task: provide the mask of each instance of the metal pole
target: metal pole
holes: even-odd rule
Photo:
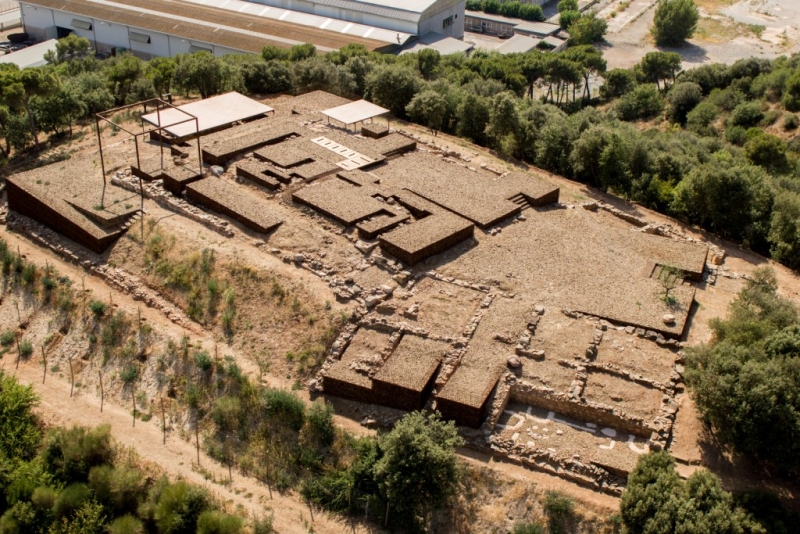
[[[106,187],[106,178],[103,151],[99,117],[95,113],[96,128],[98,140],[99,150],[101,163],[101,167],[103,182],[103,187],[101,199],[101,206],[104,206],[104,202]]]
[[[200,453],[199,432],[199,418],[198,420],[197,415],[196,413],[195,433],[196,441],[197,461],[198,467],[200,464]]]
[[[102,377],[102,373],[99,369],[98,372],[100,386],[101,398],[100,412],[102,413],[103,409],[104,399],[104,394]]]
[[[133,409],[132,414],[133,415],[132,422],[132,426],[135,427],[136,413],[135,392],[135,386],[133,382],[131,384],[132,405]]]
[[[74,385],[74,372],[72,362],[72,357],[68,357],[70,358],[68,360],[70,369],[71,381],[70,397],[71,399],[73,395]]]
[[[164,445],[166,442],[166,433],[165,414],[164,399],[165,398],[161,397],[161,403],[162,421],[163,443]]]
[[[158,141],[160,149],[160,168],[163,172],[164,169],[163,154],[163,133],[161,129],[160,110],[160,101],[157,101],[157,109],[158,137]]]
[[[135,149],[136,157],[137,171],[138,169],[140,174],[141,172],[140,153],[139,149],[138,140],[138,136],[134,135]]]
[[[195,116],[196,130],[196,142],[198,154],[199,168],[199,172],[202,178],[203,174],[203,165],[201,149],[200,140],[199,123],[199,119]]]

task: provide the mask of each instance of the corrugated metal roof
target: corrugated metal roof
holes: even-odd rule
[[[458,53],[465,53],[474,48],[474,45],[461,40],[446,36],[433,32],[428,33],[417,40],[411,43],[401,51],[399,55],[419,52],[424,49],[433,49],[437,51],[442,55]]]
[[[388,0],[387,1],[375,0],[371,2],[362,2],[355,0],[311,0],[312,3],[367,13],[402,20],[413,22],[419,22],[423,11],[428,7],[436,1],[434,0],[410,0],[399,5],[400,2]]]
[[[560,25],[543,22],[535,22],[525,21],[515,26],[515,31],[525,32],[545,36],[554,34],[560,30]]]
[[[205,42],[245,52],[260,53],[263,46],[272,45],[285,48],[297,44],[311,42],[323,51],[338,49],[350,42],[358,42],[372,49],[384,46],[383,42],[355,37],[279,21],[270,21],[267,25],[264,20],[247,15],[231,13],[218,9],[195,6],[190,10],[180,3],[161,0],[119,0],[115,2],[104,0],[25,0],[26,3],[73,14],[121,24],[201,42]]]
[[[529,33],[545,36],[553,34],[560,30],[560,25],[547,22],[524,21],[525,20],[506,17],[498,15],[487,14],[482,12],[466,11],[466,16],[476,19],[508,24],[514,27],[514,30]]]
[[[292,10],[239,0],[183,0],[190,3],[207,7],[221,9],[238,14],[244,14],[256,17],[307,26],[331,32],[343,33],[347,35],[381,41],[385,43],[400,44],[404,43],[412,36],[409,34],[375,27]]]
[[[513,25],[518,24],[512,19],[507,18],[499,15],[494,15],[481,12],[473,11],[465,11],[465,16],[481,20],[491,21],[496,22],[507,23]]]
[[[501,54],[522,53],[528,52],[536,48],[536,47],[542,40],[522,35],[514,35],[499,46],[494,50]]]

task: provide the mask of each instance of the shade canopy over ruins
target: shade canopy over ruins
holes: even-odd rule
[[[274,112],[273,108],[245,96],[237,92],[230,92],[224,94],[193,102],[179,106],[143,115],[142,120],[156,127],[162,127],[166,133],[176,138],[184,138],[198,134],[204,134],[232,124],[238,121],[247,121]],[[197,124],[192,120],[186,120],[197,117]]]
[[[389,113],[389,110],[377,105],[362,99],[329,109],[323,110],[321,113],[330,119],[340,122],[348,126],[369,120]]]

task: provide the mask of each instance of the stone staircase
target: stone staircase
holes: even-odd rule
[[[510,201],[521,207],[522,212],[523,211],[532,207],[527,198],[522,194],[520,193],[508,199]]]

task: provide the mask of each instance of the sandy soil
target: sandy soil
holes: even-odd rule
[[[743,0],[734,3],[729,0],[702,0],[697,3],[701,9],[701,19],[698,33],[681,48],[656,48],[648,31],[652,25],[655,0],[643,0],[638,2],[632,2],[628,8],[609,20],[609,30],[606,36],[606,44],[600,46],[608,63],[608,68],[628,68],[639,62],[646,53],[658,50],[678,52],[684,58],[683,69],[711,62],[732,63],[739,59],[750,57],[772,58],[800,51],[800,30],[798,26],[797,3],[793,0],[766,0],[762,2]],[[760,37],[753,33],[746,25],[760,25],[766,27]],[[609,6],[607,15],[616,9]]]

